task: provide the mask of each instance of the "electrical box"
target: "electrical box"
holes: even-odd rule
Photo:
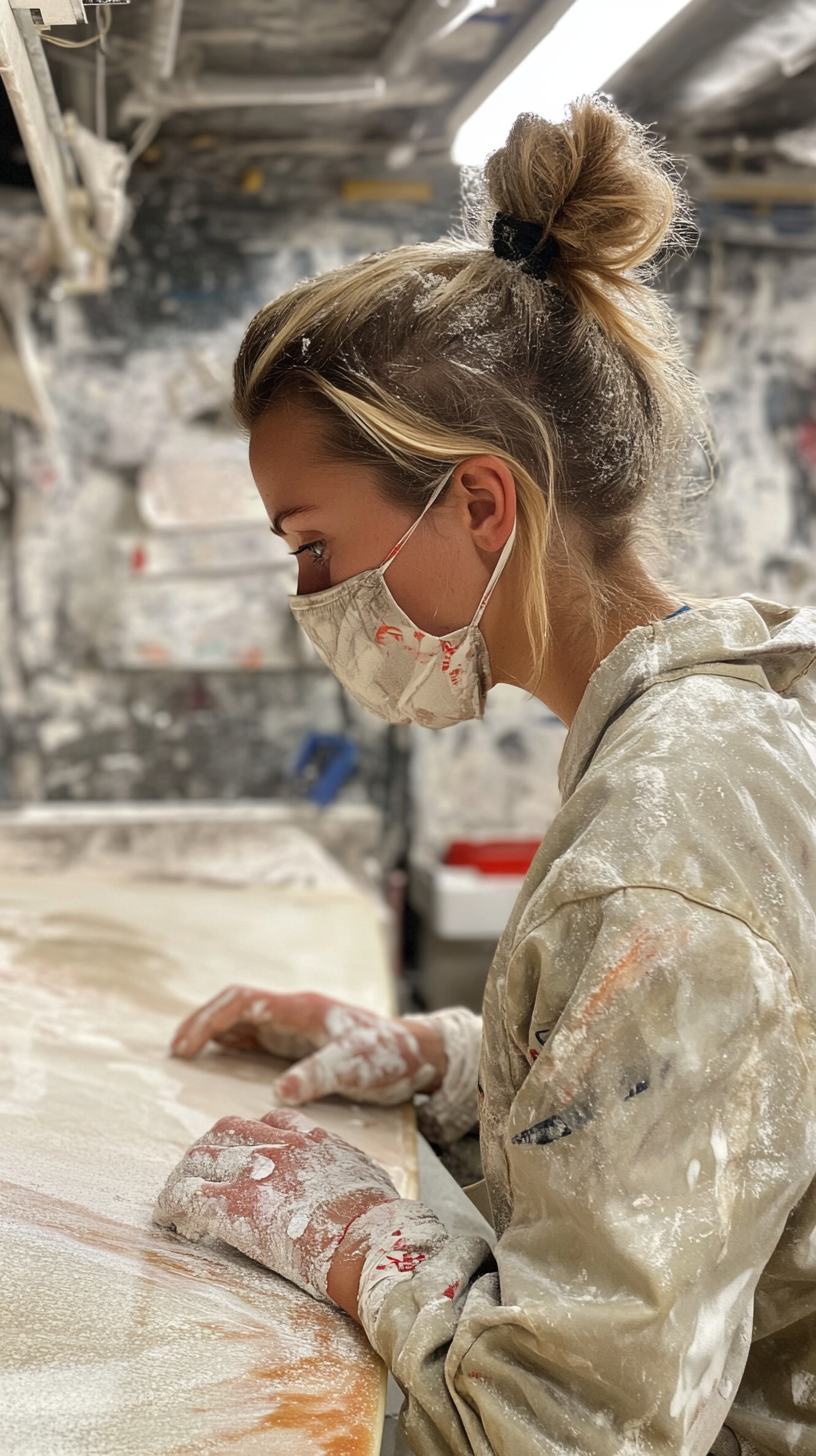
[[[131,0],[40,0],[39,4],[34,6],[22,0],[10,0],[11,8],[15,10],[29,10],[34,21],[48,27],[55,25],[61,26],[87,23],[86,6],[98,7],[102,5],[129,4]]]

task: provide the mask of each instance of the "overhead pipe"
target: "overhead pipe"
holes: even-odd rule
[[[788,4],[768,14],[760,14],[751,26],[732,42],[698,65],[686,79],[673,111],[696,128],[701,128],[713,118],[754,96],[776,77],[797,77],[816,61],[816,0],[791,0]]]
[[[369,75],[333,77],[279,77],[230,76],[204,73],[197,77],[173,82],[153,89],[150,94],[133,93],[123,101],[121,112],[123,120],[139,119],[158,113],[164,116],[178,112],[239,107],[344,104],[375,100],[384,97],[387,85],[382,77]]]
[[[232,76],[206,72],[196,77],[173,81],[183,0],[155,0],[148,60],[141,86],[124,99],[120,113],[122,120],[160,119],[179,112],[231,108],[322,105],[368,103],[393,99],[403,105],[405,99],[398,84],[414,73],[417,60],[426,48],[452,33],[474,15],[495,6],[497,0],[415,0],[378,57],[376,73],[326,77],[285,77]]]
[[[414,0],[396,27],[379,56],[378,65],[387,80],[403,78],[411,73],[422,52],[431,45],[451,34],[476,14],[495,7],[497,0]]]

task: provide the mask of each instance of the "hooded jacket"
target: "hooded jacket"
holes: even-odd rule
[[[816,1434],[816,697],[807,675],[816,658],[816,612],[742,598],[720,601],[630,632],[594,672],[568,735],[560,768],[563,805],[540,847],[497,951],[486,990],[480,1084],[482,1160],[498,1240],[494,1257],[480,1240],[453,1240],[386,1296],[369,1337],[407,1392],[403,1427],[418,1456],[704,1456],[711,1448],[751,1456],[815,1456]]]

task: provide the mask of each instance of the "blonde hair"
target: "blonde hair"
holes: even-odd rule
[[[665,300],[649,286],[644,267],[682,234],[685,217],[672,167],[639,126],[602,99],[581,100],[560,125],[523,114],[484,168],[479,203],[462,236],[397,248],[306,281],[262,309],[248,328],[235,365],[235,411],[240,422],[250,430],[282,392],[298,391],[325,417],[328,447],[338,456],[375,464],[383,494],[420,511],[444,468],[477,454],[494,454],[506,462],[516,480],[518,519],[516,554],[525,622],[539,670],[546,652],[547,608],[545,560],[554,525],[571,517],[582,523],[585,548],[571,565],[589,584],[595,630],[600,631],[614,594],[610,570],[657,499],[680,477],[698,401]],[[490,227],[496,211],[539,226],[555,251],[545,281],[494,254]]]

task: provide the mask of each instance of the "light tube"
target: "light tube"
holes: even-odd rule
[[[669,22],[689,4],[689,0],[591,0],[577,0],[544,39],[511,72],[460,127],[453,142],[452,159],[460,165],[481,165],[489,153],[501,145],[518,113],[530,110],[553,121],[561,121],[568,103],[581,95],[594,93]]]

